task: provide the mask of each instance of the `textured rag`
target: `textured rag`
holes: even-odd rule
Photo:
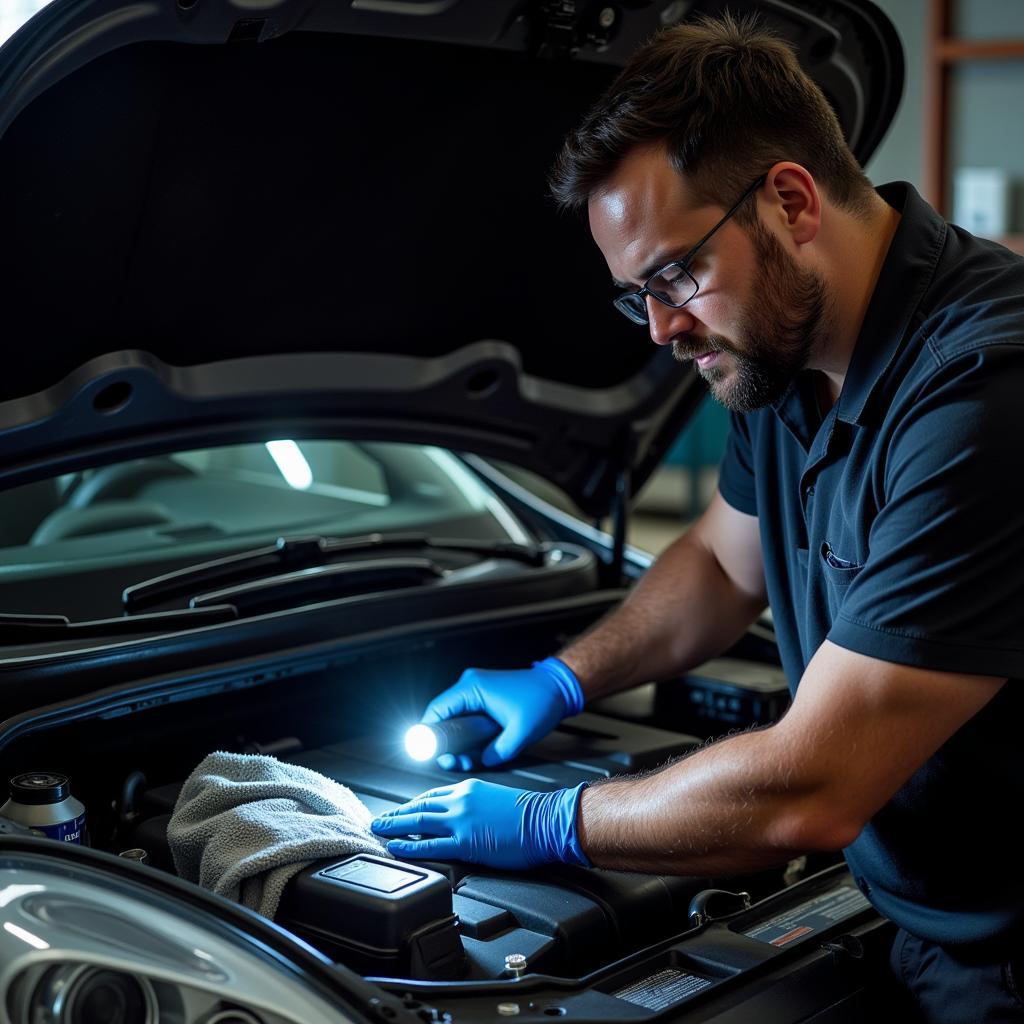
[[[183,786],[168,826],[168,839],[178,875],[273,919],[284,888],[293,876],[317,859],[366,853],[387,857],[391,856],[369,829],[372,814],[350,789],[310,769],[278,761],[275,757],[214,752],[203,759]]]

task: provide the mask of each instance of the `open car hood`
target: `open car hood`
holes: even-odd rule
[[[5,365],[0,381],[0,487],[108,461],[180,448],[276,437],[343,437],[426,442],[505,459],[544,475],[594,516],[605,511],[623,472],[638,489],[704,394],[700,379],[613,311],[605,265],[580,222],[556,214],[544,178],[562,140],[636,47],[661,26],[725,8],[718,0],[599,3],[443,0],[55,0],[0,49],[0,222],[4,223]],[[802,61],[827,93],[862,164],[873,152],[894,115],[904,79],[900,43],[886,17],[864,0],[807,3],[753,0],[729,9],[750,9],[797,46]]]

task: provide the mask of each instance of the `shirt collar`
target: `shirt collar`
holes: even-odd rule
[[[902,215],[893,237],[862,325],[837,403],[837,419],[862,426],[871,400],[893,363],[931,281],[946,239],[947,225],[911,184],[895,182],[877,188],[879,195]]]

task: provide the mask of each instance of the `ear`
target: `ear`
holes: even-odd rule
[[[812,175],[801,165],[790,162],[778,162],[768,171],[761,195],[769,203],[771,220],[799,246],[814,240],[820,227],[822,210],[821,198]]]

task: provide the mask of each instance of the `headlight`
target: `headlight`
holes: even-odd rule
[[[103,857],[91,851],[70,852],[57,845],[49,856],[50,842],[35,839],[12,854],[0,849],[0,1002],[11,1024],[332,1024],[357,1019],[350,1010],[359,1000],[334,998],[324,977],[335,972],[328,962],[297,942],[293,946],[315,970],[308,970],[280,950],[292,941],[257,918],[246,928],[248,918],[214,900],[205,907],[174,895],[175,880],[150,884],[148,868],[106,869]],[[277,935],[277,949],[265,938]],[[33,841],[38,852],[23,852]]]
[[[152,984],[144,977],[91,965],[64,965],[51,968],[45,972],[28,997],[27,1013],[21,1015],[33,1024],[118,1024],[157,1024],[161,1015],[161,1008]]]

